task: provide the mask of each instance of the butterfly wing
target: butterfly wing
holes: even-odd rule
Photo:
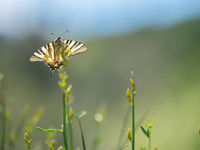
[[[47,62],[51,61],[55,59],[55,51],[54,44],[55,43],[51,42],[50,43],[44,46],[43,46],[35,52],[34,53],[31,57],[30,60],[30,62],[34,62],[41,61]]]
[[[86,51],[87,51],[87,49],[86,45],[80,42],[73,40],[64,40],[64,43],[68,46],[66,47],[70,48],[71,54],[71,56],[81,53],[82,53]]]
[[[32,62],[43,61],[46,53],[48,50],[49,49],[45,46],[43,46],[35,52],[34,53],[30,58],[30,62]]]
[[[69,56],[68,54],[67,58],[69,58],[71,56],[87,51],[87,47],[82,43],[74,40],[62,40],[59,36],[54,42],[50,42],[50,43],[44,46],[43,46],[35,52],[34,53],[32,57],[31,55],[30,61],[33,62],[42,61],[48,66],[49,66],[52,71],[59,68],[62,64],[63,66],[63,61],[61,55],[62,50],[62,46],[65,46],[63,47],[70,50]]]

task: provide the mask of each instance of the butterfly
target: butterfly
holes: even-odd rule
[[[83,43],[73,40],[64,40],[60,38],[62,37],[59,37],[52,42],[51,42],[43,46],[35,52],[33,54],[30,58],[30,62],[44,62],[50,69],[52,73],[55,70],[60,68],[64,63],[63,56],[62,58],[63,49],[66,50],[68,50],[67,56],[64,58],[68,60],[70,57],[71,56],[87,51],[87,47]]]

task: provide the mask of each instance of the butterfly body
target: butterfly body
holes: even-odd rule
[[[35,52],[34,53],[31,57],[30,60],[32,62],[36,62],[40,61],[45,63],[51,70],[52,71],[56,70],[54,69],[60,69],[58,68],[64,64],[63,56],[62,58],[63,49],[65,51],[69,50],[68,51],[68,55],[64,58],[68,60],[70,57],[71,56],[87,51],[87,47],[83,44],[77,41],[73,40],[62,40],[59,36],[55,41],[51,42],[48,44],[43,46]]]

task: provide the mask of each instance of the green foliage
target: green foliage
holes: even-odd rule
[[[47,133],[58,132],[62,132],[62,130],[58,129],[45,129],[38,127],[36,129],[42,132]]]
[[[134,79],[133,80],[134,76],[133,71],[131,71],[131,77],[130,81],[131,87],[131,92],[130,94],[130,90],[128,87],[126,94],[126,96],[131,106],[132,115],[131,113],[132,123],[131,122],[132,127],[132,134],[129,129],[128,132],[129,130],[128,135],[128,139],[131,139],[131,142],[132,150],[135,150],[135,99],[136,91],[135,82],[133,81]]]
[[[172,138],[177,140],[177,145],[182,142],[180,149],[195,149],[193,145],[199,145],[199,139],[195,140],[193,132],[182,132],[183,130],[187,131],[197,129],[195,123],[198,123],[198,113],[199,99],[198,95],[199,85],[198,81],[200,71],[198,71],[199,61],[199,34],[199,21],[192,21],[192,22],[168,29],[160,31],[146,30],[134,34],[119,36],[91,42],[87,45],[92,48],[85,62],[84,57],[80,57],[73,59],[73,63],[69,71],[70,77],[72,74],[72,80],[73,85],[77,90],[75,98],[80,100],[76,108],[80,108],[83,103],[94,111],[96,105],[103,99],[107,101],[109,106],[113,108],[118,106],[119,93],[120,87],[124,87],[123,80],[127,77],[125,72],[134,64],[137,70],[138,92],[138,107],[136,107],[139,116],[143,108],[147,106],[149,109],[154,111],[153,107],[157,107],[156,111],[159,112],[156,117],[160,119],[159,121],[163,128],[166,128],[163,134],[169,135],[168,130],[178,133]],[[2,69],[6,71],[6,79],[9,80],[9,76],[14,77],[8,85],[10,90],[6,96],[6,100],[8,111],[11,115],[10,103],[9,99],[16,95],[21,95],[15,100],[17,104],[14,109],[20,110],[25,101],[31,101],[31,105],[37,104],[41,99],[45,97],[42,103],[54,105],[60,102],[56,99],[48,101],[54,91],[56,91],[56,86],[49,86],[49,81],[47,72],[37,68],[37,64],[31,66],[23,61],[25,56],[29,56],[30,52],[42,43],[46,43],[41,38],[39,34],[36,38],[32,36],[29,38],[16,41],[7,41],[9,47],[1,43],[1,55]],[[13,135],[13,130],[18,129],[19,116],[15,114],[16,117],[8,119],[6,138],[6,146],[8,146],[10,135]],[[115,113],[110,114],[110,112],[115,110],[110,108],[108,122],[115,121],[116,126],[122,122],[122,118],[116,121],[117,117]],[[162,142],[161,138],[157,138],[158,142],[163,144],[163,149],[171,149],[176,146],[172,143]],[[81,76],[85,78],[81,84],[86,85],[84,90],[81,90],[82,86],[77,86],[77,82],[81,80]],[[124,127],[123,137],[127,139],[127,127]],[[177,124],[181,122],[186,126],[177,128]],[[149,139],[143,131],[139,134],[144,134],[143,140]],[[30,86],[27,90],[22,91],[26,86],[26,81]],[[54,117],[54,111],[48,112],[50,117]],[[106,79],[110,79],[105,89],[104,80],[107,81]],[[164,98],[159,102],[159,107],[157,103],[161,95]],[[149,129],[144,123],[143,127],[145,131]],[[1,116],[4,110],[0,104]],[[40,96],[41,93],[41,98],[35,99],[35,95]],[[123,51],[123,56],[121,52],[122,47],[126,47]],[[96,87],[91,87],[94,80]],[[0,119],[0,126],[2,127],[3,121]],[[16,91],[13,85],[19,86]],[[103,93],[95,92],[95,88]],[[178,118],[177,117],[177,107],[179,107]],[[111,142],[111,140],[105,138],[106,142]],[[16,132],[14,131],[15,137],[19,137]],[[156,96],[151,96],[156,90]],[[17,53],[24,54],[16,57]],[[36,95],[34,91],[39,91]],[[129,91],[131,95],[131,86]],[[109,62],[109,66],[105,65]],[[187,77],[191,77],[189,81]],[[158,128],[158,132],[162,129]],[[117,81],[118,86],[115,85]],[[142,140],[136,139],[140,142]],[[40,92],[43,88],[44,91]],[[91,103],[88,101],[94,101]],[[128,104],[130,109],[129,101]],[[141,105],[143,103],[146,105]]]
[[[65,50],[63,47],[62,56],[62,57],[64,61],[64,67],[62,66],[59,71],[59,79],[58,83],[63,92],[63,128],[62,132],[63,136],[64,146],[65,150],[68,150],[67,133],[66,118],[67,116],[68,124],[69,134],[70,146],[70,150],[72,150],[73,144],[72,132],[70,116],[69,115],[69,93],[67,89],[68,89],[67,86],[68,80],[68,76],[65,71],[65,67],[66,67],[68,63],[67,63],[68,61],[65,56]]]
[[[68,76],[65,71],[63,66],[59,71],[59,81],[58,83],[63,92],[63,129],[44,129],[40,127],[35,128],[43,133],[47,133],[48,137],[46,142],[49,149],[50,150],[54,150],[55,148],[54,132],[59,132],[63,134],[64,144],[64,149],[66,150],[71,149],[69,150],[74,150],[73,146],[72,129],[72,122],[78,120],[79,120],[79,124],[80,128],[82,144],[83,145],[83,149],[86,150],[86,146],[85,139],[80,121],[80,119],[86,115],[88,113],[85,111],[81,111],[77,113],[73,114],[73,112],[70,104],[69,97],[72,89],[72,85],[68,85]],[[135,148],[135,123],[134,112],[135,108],[134,103],[134,98],[136,94],[135,86],[135,82],[131,79],[130,78],[131,88],[131,93],[129,88],[127,89],[126,96],[128,100],[131,105],[132,113],[132,131],[129,127],[127,135],[132,145],[132,150]],[[32,137],[33,131],[41,116],[43,112],[43,108],[39,108],[34,114],[31,119],[27,122],[24,135],[24,140],[26,144],[28,149],[30,150],[32,146]],[[149,124],[144,121],[145,126],[146,125],[147,129],[145,129],[142,125],[141,128],[142,132],[149,138],[149,144],[151,141],[151,131],[154,121],[153,119],[152,122]],[[95,115],[95,121],[98,125],[104,121],[105,109],[100,109]],[[97,149],[99,145],[102,141],[102,137],[101,137],[97,135],[94,139],[93,146],[93,150]],[[29,110],[29,106],[25,106],[21,116],[20,123],[21,121],[22,125],[27,115]],[[0,113],[3,114],[4,118],[8,119],[8,112],[7,107],[5,110],[0,104]],[[10,141],[15,142],[16,135],[19,135],[15,133],[17,132],[13,132],[10,137]],[[62,145],[56,149],[58,150],[62,150],[63,149]],[[141,150],[146,150],[146,148],[142,146]],[[67,142],[67,138],[69,141],[69,146],[68,148]],[[150,150],[150,143],[149,145],[149,150]]]
[[[142,126],[140,126],[141,129],[144,134],[145,135],[149,138],[151,138],[151,130],[153,126],[154,120],[152,120],[152,121],[149,125],[145,120],[144,123],[146,125],[147,129],[146,129]]]
[[[149,143],[148,150],[152,149],[151,148],[151,130],[153,126],[154,121],[153,119],[149,125],[145,120],[144,123],[146,125],[147,129],[146,129],[142,126],[140,126],[141,129],[145,136],[149,139]]]
[[[141,129],[144,134],[149,138],[150,137],[149,130],[150,129],[146,129],[146,131],[143,126],[140,126]]]

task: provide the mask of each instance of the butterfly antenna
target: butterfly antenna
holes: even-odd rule
[[[50,34],[54,36],[60,36],[58,37],[62,36],[68,32],[70,31],[68,30],[64,31],[62,34],[50,33]]]
[[[67,30],[61,34],[61,36],[67,33],[68,32],[70,31],[68,30]]]

